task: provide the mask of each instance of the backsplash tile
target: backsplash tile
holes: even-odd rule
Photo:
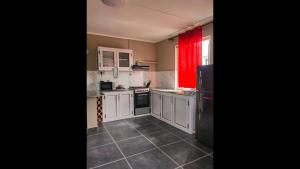
[[[108,80],[114,82],[115,86],[120,84],[127,88],[130,86],[142,86],[150,80],[151,80],[150,88],[163,88],[174,89],[175,87],[175,71],[160,71],[156,72],[150,71],[141,71],[123,72],[119,72],[119,76],[118,78],[114,78],[112,72],[104,72],[101,76],[100,72],[96,71],[87,71],[87,92],[88,96],[95,96],[97,95],[97,91],[99,88],[99,80],[106,81]]]

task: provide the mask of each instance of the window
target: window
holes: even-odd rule
[[[210,37],[208,36],[202,38],[202,65],[206,65],[210,64]],[[175,88],[178,89],[179,89],[178,84],[178,45],[176,45],[175,48]],[[188,88],[183,88],[186,89]],[[182,89],[181,87],[180,89]]]

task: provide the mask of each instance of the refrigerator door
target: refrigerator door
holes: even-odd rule
[[[213,100],[209,98],[202,97],[200,103],[200,108],[197,121],[196,138],[201,142],[211,147],[213,147]]]
[[[198,141],[203,143],[211,147],[213,147],[213,66],[211,65],[208,65],[204,66],[198,66],[197,71],[197,103],[196,124],[196,138]]]

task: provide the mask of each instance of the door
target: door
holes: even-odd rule
[[[209,146],[213,147],[213,101],[211,98],[207,97],[201,97],[200,102],[200,107],[198,115],[198,117],[196,125],[196,138],[200,141]]]
[[[112,70],[116,65],[116,50],[112,48],[98,47],[98,62],[99,70]]]
[[[133,113],[133,94],[131,93],[121,93],[118,95],[119,103],[119,114],[120,118],[125,117],[131,116]]]
[[[189,122],[188,103],[189,105],[188,100],[186,97],[178,96],[174,96],[174,125],[175,125],[180,128],[186,129],[189,127],[188,120]]]
[[[164,95],[166,94],[162,95],[162,120],[166,121],[168,123],[172,123],[172,121],[173,115],[172,117],[173,111],[173,97],[169,95]]]
[[[118,51],[117,49],[117,65],[120,71],[129,71],[131,70],[132,62],[132,51],[130,50],[123,50],[119,49]]]
[[[117,111],[118,113],[117,103],[118,95],[116,94],[105,94],[103,98],[104,98],[104,102],[105,106],[104,111],[103,117],[104,115],[104,121],[109,121],[109,120],[117,118]]]
[[[150,110],[152,110],[152,114],[158,117],[162,116],[161,115],[161,94],[154,92],[152,92],[151,95],[152,100],[151,101],[152,105],[152,109]]]

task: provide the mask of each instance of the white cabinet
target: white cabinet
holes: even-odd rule
[[[116,65],[120,71],[130,71],[131,69],[132,64],[133,60],[133,54],[132,50],[126,49],[118,49],[116,50],[117,54],[117,58],[116,61],[117,61]]]
[[[188,129],[189,127],[189,115],[188,106],[189,102],[188,98],[184,97],[177,96],[175,97],[174,98],[174,125],[175,125],[179,128],[184,129]]]
[[[173,120],[173,97],[172,95],[164,94],[162,96],[162,112],[161,119],[166,122],[172,124]]]
[[[151,91],[151,107],[152,113],[151,111],[152,116],[153,116],[169,124],[191,134],[195,133],[195,124],[196,104],[196,100],[195,95],[193,96],[188,96],[157,91]]]
[[[133,91],[114,91],[112,92],[103,92],[103,97],[102,95],[103,101],[103,122],[112,121],[126,118],[134,116],[133,115],[134,106],[133,95]]]
[[[105,94],[102,98],[103,98],[103,105],[104,103],[103,108],[104,108],[103,112],[103,116],[105,120],[109,120],[109,121],[114,119],[117,118],[118,110],[118,103],[117,105],[118,94],[116,93],[109,93]]]
[[[118,98],[119,96],[119,108],[120,116],[123,117],[129,117],[133,115],[133,111],[134,107],[133,106],[133,93],[128,93],[126,92],[122,93],[123,92],[119,93]]]
[[[101,71],[112,71],[114,67],[115,68],[118,68],[118,70],[123,71],[131,71],[131,68],[133,60],[133,51],[129,49],[107,48],[109,47],[98,47],[98,69]]]
[[[152,115],[157,117],[160,118],[161,116],[161,96],[160,92],[158,92],[152,91],[151,94],[151,113]]]

